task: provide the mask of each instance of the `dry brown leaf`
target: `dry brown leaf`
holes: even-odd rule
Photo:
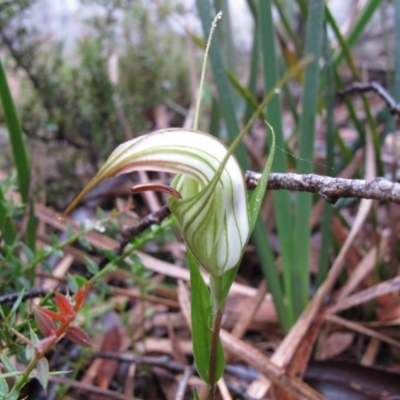
[[[395,340],[388,336],[368,328],[364,326],[359,323],[353,322],[337,316],[335,315],[330,315],[325,315],[325,320],[338,324],[351,330],[374,338],[400,349],[400,341]]]
[[[377,246],[372,248],[363,258],[352,272],[348,280],[339,293],[337,297],[337,302],[346,297],[364,280],[364,286],[370,286],[373,282],[371,276],[367,281],[366,278],[369,274],[371,274],[378,260],[386,251],[388,247],[388,239],[386,235]]]
[[[350,296],[344,299],[339,303],[332,306],[328,310],[329,314],[334,314],[366,302],[394,292],[397,292],[400,288],[400,277],[396,277],[389,280],[383,282],[364,290],[357,292]]]
[[[329,359],[339,355],[349,348],[353,342],[355,337],[354,333],[348,332],[333,332],[326,338],[318,343],[318,350],[315,359],[320,361]]]
[[[100,350],[108,352],[119,352],[122,343],[119,327],[121,323],[118,314],[112,312],[107,314],[102,318],[105,326],[105,332],[103,336],[103,339]],[[109,386],[115,375],[120,361],[112,359],[102,359],[97,372],[97,382],[99,387],[105,389],[109,388]]]
[[[375,363],[376,357],[379,351],[381,342],[380,340],[375,338],[371,338],[364,354],[360,362],[360,364],[367,367],[371,366]]]

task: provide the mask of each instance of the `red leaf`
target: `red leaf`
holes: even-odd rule
[[[38,309],[52,319],[62,322],[65,322],[68,318],[65,317],[65,316],[39,306],[36,308]]]
[[[66,331],[66,337],[76,344],[84,346],[90,346],[92,345],[91,340],[87,333],[80,328],[75,326],[69,326]]]
[[[40,308],[34,308],[33,313],[34,311],[34,314],[35,320],[40,330],[44,335],[49,336],[56,330],[56,327],[54,323],[50,317]]]
[[[60,310],[61,314],[66,315],[68,315],[72,313],[73,312],[73,308],[70,300],[68,295],[68,298],[64,296],[57,292],[55,292],[55,298],[58,309]]]
[[[75,305],[74,309],[76,312],[80,310],[83,305],[84,302],[87,294],[90,289],[91,289],[92,285],[91,281],[86,287],[81,288],[77,290],[75,297]]]

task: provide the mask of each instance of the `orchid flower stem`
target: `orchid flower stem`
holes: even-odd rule
[[[199,87],[196,104],[195,112],[194,116],[193,129],[198,129],[198,122],[200,111],[200,106],[202,98],[202,91],[204,83],[205,74],[208,56],[209,50],[211,45],[212,37],[218,21],[222,16],[222,12],[220,11],[213,20],[211,28],[205,51],[205,56],[204,56]]]
[[[222,294],[223,284],[222,278],[217,276],[216,277],[210,276],[210,286],[212,298],[213,306],[213,317],[212,338],[210,351],[209,372],[209,381],[210,387],[207,399],[210,400],[214,400],[216,392],[216,374],[217,356],[219,341],[219,337],[224,309],[225,303],[222,299]]]

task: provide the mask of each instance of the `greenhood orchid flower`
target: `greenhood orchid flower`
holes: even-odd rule
[[[228,270],[235,267],[240,260],[249,236],[249,221],[246,189],[243,174],[234,156],[230,155],[222,171],[221,165],[229,150],[218,140],[209,134],[195,130],[181,129],[165,129],[126,142],[117,147],[100,170],[63,214],[66,214],[95,186],[104,179],[137,170],[165,171],[178,174],[174,179],[170,188],[160,185],[142,185],[132,188],[133,192],[144,190],[161,190],[169,193],[168,205],[172,213],[176,218],[180,232],[186,244],[201,265],[213,276],[220,276]]]

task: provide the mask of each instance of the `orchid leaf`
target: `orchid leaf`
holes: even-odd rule
[[[192,332],[193,352],[196,365],[199,375],[206,383],[210,384],[209,379],[209,370],[210,352],[212,337],[212,317],[213,311],[211,294],[204,281],[193,255],[188,250],[188,257],[190,269],[191,295],[191,314]],[[219,345],[217,355],[217,366],[216,371],[217,380],[222,376],[224,365],[224,356],[221,343]]]
[[[200,400],[197,390],[197,389],[195,386],[193,389],[193,399],[196,400]]]

